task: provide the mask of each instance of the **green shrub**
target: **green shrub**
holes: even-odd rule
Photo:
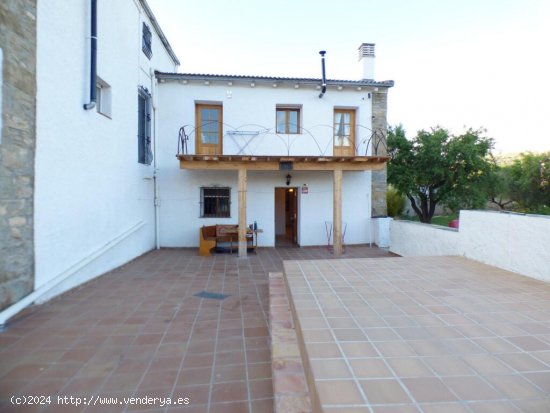
[[[389,185],[387,191],[386,195],[387,205],[387,215],[391,217],[399,217],[403,212],[405,205],[405,196],[399,193],[393,186]]]

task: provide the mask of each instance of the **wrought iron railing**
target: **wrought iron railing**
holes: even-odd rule
[[[273,147],[274,141],[269,141],[269,138],[275,138],[287,156],[298,155],[292,151],[294,145],[304,144],[303,139],[309,139],[308,148],[312,150],[306,155],[315,156],[328,156],[334,145],[334,125],[319,125],[309,128],[300,128],[300,134],[286,134],[276,133],[275,128],[267,128],[257,124],[246,124],[237,128],[222,122],[224,132],[223,141],[230,140],[233,149],[230,154],[239,155],[265,155],[262,149]],[[358,156],[385,156],[387,152],[387,130],[380,128],[375,130],[357,123],[355,131],[354,154]],[[177,155],[185,155],[189,154],[188,142],[196,133],[197,128],[191,125],[184,125],[179,129]],[[209,122],[218,124],[220,122]]]

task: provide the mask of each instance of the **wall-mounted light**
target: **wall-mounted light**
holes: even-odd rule
[[[289,174],[287,174],[286,177],[286,185],[289,186],[291,182],[292,176]]]
[[[226,93],[226,97],[229,99],[233,98],[232,97],[232,92],[231,90],[227,90]]]

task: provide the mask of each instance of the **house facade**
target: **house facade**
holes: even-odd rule
[[[328,80],[323,94],[322,79],[164,73],[157,73],[159,105],[162,109],[158,114],[158,144],[159,184],[161,188],[161,210],[160,229],[162,245],[172,247],[197,247],[198,228],[205,225],[238,223],[241,209],[246,208],[246,227],[255,222],[262,231],[257,240],[259,246],[275,246],[279,243],[306,246],[334,244],[335,227],[334,172],[341,171],[341,231],[345,244],[380,243],[380,225],[372,217],[385,216],[385,144],[380,142],[385,138],[387,92],[394,82],[373,80],[374,44],[364,44],[359,48],[360,64],[364,66],[364,79],[358,81],[342,80]],[[239,204],[239,170],[246,170],[246,205]],[[178,160],[174,158],[176,131],[182,129]],[[384,187],[379,187],[380,178],[374,174],[382,175]]]
[[[0,326],[31,303],[40,303],[119,266],[152,249],[164,247],[198,247],[200,226],[215,224],[238,224],[242,242],[248,226],[256,222],[258,246],[334,244],[337,254],[343,245],[374,242],[383,246],[385,235],[385,194],[385,143],[387,93],[393,81],[373,81],[374,45],[365,44],[359,49],[364,78],[356,81],[248,76],[178,74],[179,62],[145,0],[73,0],[16,0],[0,5],[1,131],[0,264]]]
[[[18,216],[0,217],[2,227],[0,291],[4,291],[0,309],[0,325],[30,303],[43,301],[116,267],[156,247],[154,192],[155,167],[151,155],[154,150],[155,70],[176,71],[179,62],[154,17],[145,0],[110,1],[106,0],[43,0],[37,2],[23,1],[2,3],[3,12],[2,30],[13,22],[13,32],[8,40],[1,31],[4,67],[2,141],[0,148],[13,158],[25,148],[27,155],[18,159],[20,169],[10,171],[10,186],[2,187],[2,197],[11,197],[5,214],[15,214],[14,205],[22,205],[26,208]],[[17,131],[27,125],[28,139]],[[24,47],[17,47],[16,35],[21,36]],[[28,33],[17,33],[28,26]],[[32,55],[27,59],[19,55]],[[0,216],[4,208],[0,203]]]

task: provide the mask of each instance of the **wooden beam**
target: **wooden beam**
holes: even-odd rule
[[[334,170],[333,183],[333,241],[334,247],[333,251],[335,256],[340,256],[343,250],[342,245],[342,180],[343,174],[342,170]]]
[[[279,162],[275,160],[243,161],[231,160],[220,160],[215,162],[202,160],[189,160],[181,158],[180,161],[180,169],[199,170],[238,170],[243,167],[249,170],[279,171]],[[351,171],[382,170],[386,166],[385,161],[374,162],[370,161],[360,162],[350,162],[330,161],[325,158],[320,160],[304,162],[296,160],[293,164],[293,171],[320,171],[343,170]]]
[[[246,258],[247,256],[246,225],[246,221],[247,199],[246,195],[247,193],[247,171],[244,167],[238,169],[238,218],[238,248],[239,258]]]

